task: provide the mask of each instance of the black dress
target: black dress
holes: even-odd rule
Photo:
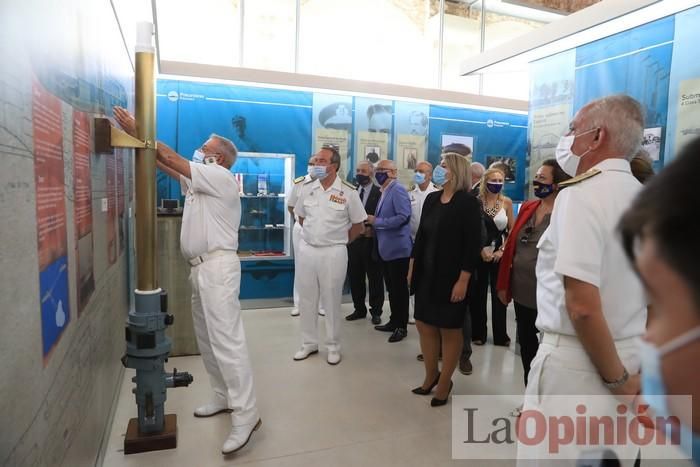
[[[414,264],[412,287],[415,292],[415,319],[439,328],[456,329],[462,328],[467,310],[466,300],[454,303],[450,301],[452,289],[462,271],[473,272],[479,259],[481,243],[481,224],[479,203],[471,194],[464,192],[455,193],[450,201],[443,204],[440,199],[442,191],[429,194],[424,206],[413,252]]]

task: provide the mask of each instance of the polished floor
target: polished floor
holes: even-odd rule
[[[413,395],[409,390],[422,382],[423,366],[415,357],[419,351],[418,337],[414,326],[409,326],[409,337],[400,343],[387,343],[388,334],[375,331],[369,320],[343,323],[343,360],[337,367],[326,364],[324,351],[301,362],[293,362],[292,357],[299,346],[298,318],[290,317],[288,308],[245,310],[244,321],[252,357],[258,401],[263,423],[261,430],[255,433],[248,446],[231,457],[223,457],[220,450],[229,430],[229,416],[224,414],[205,419],[194,418],[192,412],[196,406],[209,400],[210,394],[207,375],[199,357],[182,357],[169,359],[168,368],[191,372],[196,380],[190,387],[168,390],[166,412],[178,415],[179,440],[178,449],[124,456],[123,439],[129,417],[134,417],[136,408],[132,392],[131,369],[125,374],[104,461],[104,466],[217,466],[222,465],[279,466],[434,466],[453,465],[512,466],[514,461],[456,461],[451,457],[451,405],[432,409],[429,405],[430,397]],[[522,393],[522,370],[519,358],[511,349],[489,345],[475,348],[473,357],[474,371],[470,377],[455,373],[453,394],[502,394],[501,405],[505,417],[519,402],[518,397],[506,395]],[[510,309],[508,322],[509,336],[515,341],[513,313]],[[352,312],[351,304],[343,304],[343,315]]]

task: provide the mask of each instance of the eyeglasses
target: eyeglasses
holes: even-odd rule
[[[527,243],[532,232],[533,228],[532,226],[527,226],[524,231],[524,235],[520,238],[521,243],[525,244]]]

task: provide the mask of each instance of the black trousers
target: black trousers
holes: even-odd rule
[[[381,260],[384,277],[388,291],[391,313],[389,324],[396,328],[407,328],[408,320],[409,291],[408,287],[407,278],[410,258],[402,258],[388,261]]]
[[[375,259],[373,259],[373,245],[374,239],[367,237],[359,237],[348,245],[348,274],[350,281],[350,288],[355,312],[367,315],[367,310],[365,300],[367,290],[366,281],[366,277],[369,284],[369,296],[370,314],[378,316],[382,314],[382,308],[384,301],[384,287],[381,264]]]
[[[532,308],[527,307],[515,301],[514,303],[516,318],[518,340],[520,345],[521,358],[524,372],[524,380],[526,387],[531,363],[535,356],[539,347],[538,330],[535,325],[537,314],[537,310]]]
[[[496,288],[499,264],[495,262],[488,262],[480,261],[477,268],[473,292],[471,295],[469,302],[472,321],[472,341],[479,340],[485,343],[488,335],[487,328],[487,308],[488,292],[491,291],[492,314],[492,330],[495,344],[501,345],[510,340],[506,330],[506,306],[498,298]]]

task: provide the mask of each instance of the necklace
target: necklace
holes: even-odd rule
[[[491,208],[486,205],[486,200],[484,200],[484,210],[489,216],[493,218],[497,215],[501,208],[501,201],[499,196],[496,201],[495,205]]]

